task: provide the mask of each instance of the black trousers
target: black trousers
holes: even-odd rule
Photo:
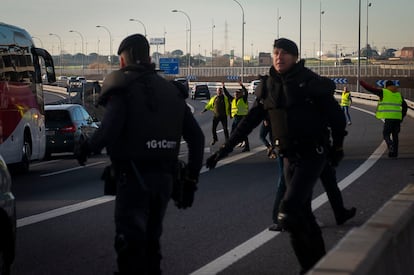
[[[119,270],[119,274],[140,274],[144,275],[149,274],[154,275],[161,274],[160,263],[162,258],[160,248],[160,239],[162,232],[162,224],[168,203],[171,196],[173,178],[171,174],[157,173],[139,174],[138,176],[132,171],[122,172],[117,186],[117,192],[115,206],[115,222],[116,228],[115,245],[115,249],[117,253],[117,262]]]
[[[284,157],[284,171],[287,190],[280,206],[279,216],[278,221],[285,230],[289,232],[292,246],[301,267],[301,272],[303,274],[312,268],[326,253],[321,231],[312,212],[311,204],[313,189],[326,163],[326,150],[313,148],[304,153],[292,155]]]
[[[342,194],[339,188],[337,183],[336,172],[335,168],[328,162],[327,162],[320,176],[321,182],[325,190],[336,220],[344,216],[346,209],[344,206]],[[283,172],[283,159],[278,155],[279,170],[280,176],[277,185],[276,197],[275,198],[272,215],[273,220],[274,224],[278,222],[277,219],[279,211],[280,202],[281,202],[286,191],[286,186],[284,177]]]
[[[227,116],[214,116],[213,119],[212,128],[212,132],[213,140],[217,141],[218,140],[217,133],[217,127],[219,122],[221,122],[223,129],[226,142],[227,141],[229,137],[228,124]]]
[[[398,136],[400,131],[401,120],[395,119],[385,119],[384,125],[383,128],[383,138],[387,144],[388,148],[389,148],[390,152],[398,154],[399,138]]]
[[[236,129],[238,125],[242,120],[245,116],[236,115],[235,117],[234,115],[231,131],[231,133],[233,133],[235,129]],[[248,136],[245,136],[243,139],[243,140],[245,143],[245,147],[248,148],[249,148],[249,141]]]
[[[339,188],[337,183],[336,172],[335,168],[328,162],[327,162],[320,176],[321,182],[325,190],[332,209],[334,213],[336,219],[337,219],[343,216],[346,210],[344,206],[341,190]]]

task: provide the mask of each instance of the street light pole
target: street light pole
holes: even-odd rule
[[[359,85],[361,70],[360,62],[361,52],[361,0],[359,0],[359,13],[358,30],[358,61],[357,78],[357,82],[356,84],[357,88],[357,92],[361,91],[360,90],[360,85]]]
[[[279,27],[281,16],[279,16],[279,7],[277,10],[277,37],[279,40]]]
[[[212,44],[211,59],[211,67],[213,67],[214,53],[214,32],[215,26],[213,21],[212,28]]]
[[[188,76],[192,75],[191,74],[191,35],[192,29],[191,24],[191,20],[188,14],[183,11],[174,9],[172,12],[177,12],[181,13],[185,15],[189,22],[189,50],[188,67]]]
[[[112,72],[112,37],[111,33],[107,27],[100,25],[95,26],[98,28],[102,28],[106,30],[108,32],[110,40],[110,51],[109,55],[110,59],[110,69]]]
[[[44,48],[42,40],[40,38],[33,36],[32,35],[32,39],[38,39],[42,48]]]
[[[367,15],[366,32],[366,58],[367,56],[366,64],[368,65],[369,54],[368,49],[369,42],[368,37],[368,25],[369,27],[368,20],[368,15],[369,7],[373,6],[371,5],[373,4],[368,1],[370,0],[367,0]]]
[[[321,72],[322,56],[322,33],[321,28],[322,30],[322,24],[321,19],[322,21],[322,15],[326,12],[322,11],[322,7],[321,2],[320,0],[320,33],[319,50],[319,75]]]
[[[58,35],[53,33],[49,33],[49,35],[54,36],[55,36],[59,39],[60,45],[60,73],[62,77],[63,73],[63,69],[62,56],[62,50],[63,52],[62,45],[63,45],[61,37]]]
[[[242,11],[242,66],[241,81],[243,84],[244,80],[244,31],[245,19],[244,10],[242,6],[237,0],[232,0],[235,2],[239,5]]]
[[[81,38],[82,48],[81,46],[82,52],[82,73],[83,77],[85,75],[84,68],[84,55],[85,57],[84,48],[84,39],[81,33],[75,30],[69,30],[69,32],[77,33]]]
[[[129,21],[137,22],[141,24],[142,25],[144,29],[144,33],[145,37],[147,37],[147,33],[146,28],[143,22],[137,19],[129,19]]]
[[[302,45],[302,0],[300,0],[300,18],[299,23],[300,27],[299,34],[300,38],[299,36],[299,60],[301,57],[302,49],[301,51]]]

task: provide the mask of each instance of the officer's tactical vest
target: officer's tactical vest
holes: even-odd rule
[[[327,144],[326,120],[323,116],[314,98],[318,96],[313,94],[308,90],[306,80],[291,81],[290,83],[275,82],[271,77],[266,77],[261,80],[265,86],[263,90],[264,94],[260,95],[265,108],[268,112],[271,123],[273,136],[275,139],[275,144],[281,152],[288,151],[299,151],[309,149],[319,145]]]
[[[123,159],[131,159],[139,161],[172,161],[176,160],[179,152],[183,126],[183,121],[186,105],[183,95],[180,92],[174,85],[158,76],[155,72],[147,73],[143,77],[142,73],[131,71],[122,72],[118,71],[118,73],[123,73],[127,84],[123,91],[121,90],[127,112],[127,120],[119,123],[124,123],[122,136],[110,147],[110,155]]]
[[[378,102],[376,114],[376,118],[381,119],[397,119],[402,120],[402,97],[400,93],[398,92],[393,92],[387,89],[383,89],[383,99]]]

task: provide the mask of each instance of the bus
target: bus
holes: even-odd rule
[[[56,78],[52,56],[45,50],[40,48],[36,48],[29,33],[25,30],[19,27],[3,23],[0,23],[0,154],[8,165],[11,164],[15,165],[22,171],[28,171],[31,160],[41,159],[45,156],[46,142],[44,112],[44,100],[42,78],[42,71],[46,72],[46,78],[49,83],[55,82]]]

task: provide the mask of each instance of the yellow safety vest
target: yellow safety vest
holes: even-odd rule
[[[231,106],[231,116],[233,117],[236,115],[247,115],[248,113],[248,109],[249,107],[247,102],[245,102],[242,98],[236,99],[235,97],[232,101]]]
[[[214,95],[205,106],[205,109],[213,111],[214,109],[214,105],[217,95]],[[224,96],[224,100],[225,104],[226,115],[230,115],[230,106],[229,101],[227,97],[228,96]]]
[[[345,93],[343,92],[341,97],[341,101],[340,106],[350,106],[350,94],[349,92]]]
[[[400,93],[398,92],[393,92],[388,89],[383,89],[383,99],[378,102],[376,114],[376,118],[381,119],[397,119],[402,120],[402,97]]]

